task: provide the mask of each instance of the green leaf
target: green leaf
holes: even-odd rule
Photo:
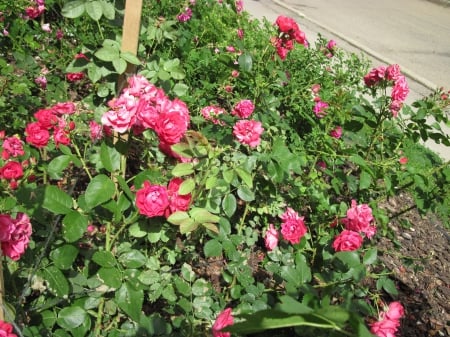
[[[63,274],[60,269],[53,265],[46,268],[42,270],[41,275],[46,282],[49,291],[57,297],[63,298],[68,295],[69,291],[69,284],[67,280]]]
[[[187,220],[182,222],[180,225],[180,233],[182,234],[186,234],[191,232],[197,229],[199,225],[199,223],[194,221],[193,219],[187,219]]]
[[[71,161],[72,156],[68,155],[63,155],[53,158],[48,165],[48,171],[47,171],[51,179],[62,179],[62,174],[61,176],[62,171],[68,167]]]
[[[67,194],[63,191],[57,187],[52,185],[46,185],[43,204],[44,208],[55,214],[66,214],[70,212],[73,204],[72,198]]]
[[[252,58],[250,54],[243,54],[239,56],[238,61],[240,69],[245,72],[251,72],[252,68]]]
[[[302,303],[297,301],[291,297],[286,295],[279,297],[279,299],[281,303],[276,305],[276,309],[277,309],[283,312],[291,314],[305,314],[313,312],[313,309]]]
[[[123,283],[119,290],[115,294],[115,298],[116,302],[120,309],[124,311],[130,318],[136,322],[139,322],[141,314],[142,307],[144,299],[144,294],[142,290],[136,290],[128,283]]]
[[[238,175],[242,180],[249,188],[253,188],[253,179],[250,173],[249,173],[245,170],[239,167],[236,167],[235,170]]]
[[[120,169],[120,154],[114,147],[110,146],[109,146],[104,142],[102,142],[100,152],[100,157],[102,164],[107,171],[111,172],[116,171]]]
[[[183,211],[176,211],[169,216],[167,220],[170,223],[175,225],[179,225],[190,218],[188,213]]]
[[[100,266],[108,268],[114,267],[116,264],[116,260],[114,256],[111,252],[107,251],[97,251],[93,254],[92,259],[93,261]]]
[[[247,186],[243,185],[239,187],[237,191],[238,196],[241,200],[249,202],[254,200],[255,199],[255,195],[254,192]]]
[[[180,185],[178,192],[179,195],[186,195],[192,192],[195,188],[195,183],[194,179],[190,178],[186,180]]]
[[[78,254],[78,250],[75,246],[66,244],[51,251],[50,256],[51,259],[57,268],[64,270],[71,268],[73,263],[75,260]]]
[[[87,316],[87,312],[82,308],[74,305],[75,306],[66,307],[60,310],[58,314],[57,323],[60,326],[65,329],[71,330],[81,325],[85,320]]]
[[[192,174],[194,172],[192,163],[178,163],[172,170],[172,175],[175,177],[180,177]]]
[[[111,62],[117,59],[119,59],[119,49],[115,47],[111,46],[106,46],[101,48],[94,54],[98,59],[99,59],[106,62]]]
[[[204,252],[206,257],[217,257],[222,255],[222,246],[220,242],[214,239],[213,240],[209,240],[205,245],[204,248]]]
[[[177,58],[169,60],[168,60],[164,62],[163,69],[169,72],[170,72],[178,68],[180,64],[180,60]]]
[[[187,93],[189,89],[189,88],[186,84],[182,83],[176,83],[172,89],[173,92],[179,97],[185,96]]]
[[[282,266],[281,269],[281,274],[280,272],[281,277],[291,284],[297,288],[302,284],[302,280],[301,277],[295,267],[289,266]]]
[[[112,63],[114,68],[118,74],[123,74],[126,70],[127,66],[127,62],[123,59],[121,58],[117,58],[113,60],[112,59]]]
[[[87,207],[91,208],[91,209],[107,201],[111,200],[115,192],[115,185],[110,178],[105,175],[101,174],[92,179],[89,183],[86,189],[85,194],[85,200]]]
[[[63,7],[61,11],[61,12],[64,17],[71,18],[76,18],[80,16],[84,13],[85,9],[85,1],[79,0],[74,1],[66,2]]]
[[[98,270],[97,275],[97,276],[101,282],[109,287],[116,289],[120,287],[122,283],[122,275],[120,271],[118,269],[114,268],[109,268],[103,267]]]
[[[63,237],[67,242],[75,242],[83,236],[87,229],[88,223],[88,217],[76,211],[69,211],[65,216],[62,221],[63,225],[62,231]]]
[[[234,195],[230,193],[225,196],[222,202],[222,207],[225,214],[229,217],[231,217],[236,211],[237,207],[237,203],[236,198]]]
[[[372,178],[370,174],[365,171],[362,171],[360,175],[360,177],[359,188],[362,190],[367,189],[371,186],[372,180]]]
[[[144,265],[147,261],[147,260],[146,256],[142,254],[139,250],[131,250],[119,256],[119,262],[125,267],[129,269],[130,269],[138,268]]]
[[[182,266],[181,270],[181,274],[182,276],[186,281],[191,282],[195,280],[195,277],[196,275],[192,268],[189,264],[185,263]]]
[[[366,265],[370,265],[376,262],[377,260],[377,248],[375,247],[373,247],[366,251],[363,257],[363,263]]]
[[[85,3],[85,7],[86,11],[91,18],[96,21],[100,20],[103,14],[103,7],[101,3],[101,1],[89,1]]]
[[[120,55],[121,59],[122,59],[131,64],[138,65],[142,64],[141,63],[137,56],[130,52],[122,52]]]
[[[335,256],[349,267],[354,267],[360,264],[360,259],[359,252],[355,251],[343,251],[335,253]]]
[[[205,222],[211,223],[215,223],[219,222],[220,218],[220,217],[211,213],[207,210],[203,208],[192,208],[190,212],[189,213],[191,217],[195,222],[200,223],[207,223]]]
[[[113,4],[109,2],[103,0],[101,1],[100,1],[102,8],[103,15],[109,20],[114,20],[115,16],[115,8]]]

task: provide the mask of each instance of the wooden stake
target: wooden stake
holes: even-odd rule
[[[122,52],[129,52],[135,55],[137,54],[141,21],[142,10],[142,6],[143,0],[126,0],[124,22],[123,26],[122,43],[121,48]],[[132,74],[136,72],[136,65],[128,63],[125,73],[120,76],[117,85],[117,93],[118,95],[127,84],[127,77]]]

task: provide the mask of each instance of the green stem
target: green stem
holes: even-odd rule
[[[244,226],[245,220],[249,210],[249,205],[247,202],[245,205],[245,208],[243,216],[242,215],[238,230],[238,234],[240,235],[242,234],[242,230]]]
[[[83,169],[84,169],[88,176],[90,180],[92,180],[92,176],[90,172],[88,166],[87,168],[86,162],[85,162],[77,145],[75,144],[73,144],[73,146],[77,155],[80,160],[82,164]]]

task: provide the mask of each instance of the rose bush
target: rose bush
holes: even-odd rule
[[[273,335],[272,328],[280,335],[336,335],[380,336],[397,332],[404,312],[398,304],[377,310],[385,295],[398,296],[395,284],[377,258],[376,237],[388,233],[388,217],[378,206],[379,201],[392,196],[412,181],[420,193],[431,193],[425,183],[432,176],[441,179],[440,192],[448,186],[449,166],[444,163],[429,173],[412,168],[401,151],[408,141],[432,137],[450,146],[449,137],[423,122],[428,109],[438,121],[447,121],[448,98],[438,95],[416,102],[412,108],[403,103],[409,88],[397,64],[368,70],[365,61],[343,52],[335,43],[321,39],[310,42],[292,18],[280,17],[274,24],[251,19],[240,1],[162,1],[144,5],[138,57],[120,51],[121,31],[115,20],[123,10],[106,1],[54,1],[34,2],[26,20],[22,14],[29,4],[10,7],[2,28],[12,27],[4,37],[14,53],[1,49],[8,62],[0,67],[17,73],[19,66],[29,70],[26,76],[46,76],[46,82],[30,80],[25,84],[37,92],[36,98],[4,103],[9,108],[27,112],[24,121],[6,117],[0,140],[2,155],[0,161],[0,237],[4,258],[6,316],[23,336],[186,336]],[[60,59],[34,45],[29,35],[48,42],[48,50],[62,50]],[[127,62],[137,66],[138,74],[127,74],[124,88],[115,89],[121,75],[126,72]],[[34,21],[28,21],[34,16],[50,20],[54,39]],[[6,94],[19,90],[7,84]],[[25,62],[24,53],[38,62]]]

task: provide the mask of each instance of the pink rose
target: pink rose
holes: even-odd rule
[[[366,204],[357,205],[355,200],[352,199],[351,208],[347,210],[347,217],[341,221],[344,223],[346,229],[353,231],[359,232],[363,232],[370,239],[376,232],[376,227],[372,225],[373,219],[374,221],[371,208]]]
[[[399,76],[395,82],[392,90],[391,95],[392,100],[397,101],[401,101],[403,102],[406,98],[409,92],[409,88],[407,84],[406,79],[404,76]]]
[[[218,118],[219,115],[223,115],[225,112],[225,110],[223,108],[215,106],[209,106],[202,108],[201,111],[202,116],[207,120],[211,121],[215,124],[220,124],[221,122]]]
[[[336,46],[336,41],[332,40],[329,40],[326,46],[327,49],[329,50],[333,50]]]
[[[297,24],[294,19],[281,15],[276,19],[276,22],[275,22],[281,32],[288,33],[291,31],[294,31],[299,29]]]
[[[259,145],[261,140],[260,137],[264,130],[260,122],[252,120],[240,120],[233,126],[233,134],[237,139],[240,143],[249,145],[251,147],[255,147]]]
[[[389,108],[391,113],[394,118],[396,118],[403,105],[403,102],[395,100],[393,100],[390,104]]]
[[[342,132],[342,127],[340,126],[335,127],[333,130],[330,131],[330,136],[337,139],[341,138],[342,134],[343,130]]]
[[[75,82],[79,81],[84,78],[84,73],[80,72],[76,72],[78,73],[70,73],[66,74],[66,77],[69,82]]]
[[[388,310],[385,315],[385,317],[391,320],[400,320],[404,315],[404,308],[400,302],[396,301],[395,302],[391,302],[389,305]]]
[[[212,332],[214,337],[230,337],[232,333],[228,332],[221,332],[222,329],[228,326],[233,325],[234,321],[234,319],[232,315],[232,310],[231,308],[227,308],[219,314],[214,323],[212,327]]]
[[[399,159],[399,163],[402,165],[406,165],[408,162],[408,158],[406,157],[402,157]]]
[[[40,86],[40,88],[45,90],[47,86],[47,80],[45,76],[37,76],[39,77],[35,78],[34,82],[38,85]]]
[[[344,230],[337,236],[336,236],[332,245],[332,246],[336,252],[345,251],[353,251],[358,249],[361,247],[363,240],[362,236],[357,232],[349,230]]]
[[[101,118],[101,121],[104,126],[110,127],[115,131],[119,133],[123,133],[127,131],[132,127],[136,120],[135,107],[127,108],[126,106],[122,106],[116,110],[110,110],[103,114]]]
[[[14,180],[19,179],[24,176],[23,175],[23,169],[21,164],[15,161],[8,161],[4,166],[0,168],[0,178],[2,178],[8,180]]]
[[[292,208],[288,208],[280,217],[283,221],[281,225],[281,232],[283,239],[288,241],[293,244],[299,243],[301,238],[306,234],[307,230],[304,221],[304,217],[300,217],[297,212],[295,212]]]
[[[57,103],[50,108],[51,111],[54,112],[59,115],[69,115],[74,113],[75,111],[75,104],[72,102],[60,102],[58,103]]]
[[[377,68],[373,68],[368,74],[364,76],[364,81],[366,85],[366,86],[371,87],[377,84],[385,78],[386,70],[385,66],[381,66]]]
[[[56,128],[53,134],[53,136],[54,142],[57,148],[58,148],[59,145],[69,145],[70,143],[69,132],[61,128]]]
[[[24,155],[23,143],[22,142],[18,137],[14,136],[5,139],[2,146],[4,151],[7,152],[9,159],[9,156],[16,157]]]
[[[14,228],[11,234],[10,240],[1,243],[1,247],[3,254],[9,257],[13,260],[18,260],[25,251],[28,246],[29,241],[32,231],[32,229],[29,217],[23,213],[18,213],[16,218],[14,221]]]
[[[232,115],[236,115],[241,118],[244,119],[249,117],[253,112],[255,108],[255,107],[251,100],[241,100],[241,101],[237,103],[234,107],[232,111]]]
[[[328,103],[327,103],[320,100],[316,102],[314,107],[313,110],[316,116],[316,117],[321,118],[325,117],[327,113],[325,110],[329,107]]]
[[[0,242],[5,242],[10,240],[11,238],[11,233],[13,232],[14,228],[14,222],[10,215],[4,214],[0,214]]]
[[[102,139],[103,135],[103,130],[101,125],[94,121],[90,121],[89,124],[90,131],[90,135],[91,141],[95,142],[96,141]]]
[[[169,207],[166,209],[165,216],[168,217],[173,213],[177,211],[188,211],[191,201],[191,194],[180,195],[178,193],[180,186],[184,181],[180,178],[174,178],[169,182],[167,190],[168,197],[169,203]]]
[[[186,122],[179,113],[175,112],[162,112],[159,116],[155,128],[155,130],[161,142],[168,144],[175,144],[179,142],[184,135],[187,130]]]
[[[278,243],[279,237],[278,231],[275,229],[273,224],[270,224],[265,234],[264,240],[265,242],[265,246],[268,250],[272,250],[277,247]]]
[[[389,65],[386,69],[386,74],[385,72],[386,79],[392,81],[396,81],[401,75],[400,68],[398,64],[392,64],[394,65]]]
[[[136,198],[136,205],[140,213],[149,217],[163,216],[166,210],[169,205],[169,201],[167,191],[165,187],[158,185],[151,185],[149,181],[144,181],[144,185],[141,189],[137,191]]]
[[[13,328],[14,327],[10,324],[1,320],[0,321],[0,336],[3,337],[17,337],[17,335],[13,333],[12,334]]]
[[[41,126],[43,128],[48,129],[46,130],[53,128],[58,122],[58,118],[53,112],[51,109],[39,109],[34,115],[34,116]]]

